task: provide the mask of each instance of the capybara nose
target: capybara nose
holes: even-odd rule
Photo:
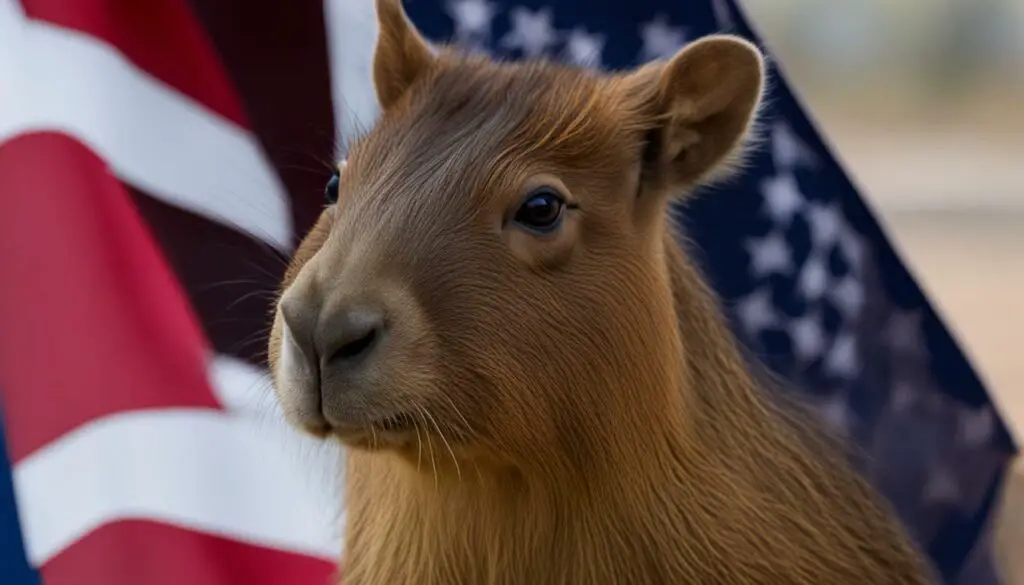
[[[323,377],[329,372],[345,375],[353,373],[370,360],[383,341],[385,334],[385,324],[384,311],[374,306],[361,305],[339,308],[321,316],[315,338]]]
[[[325,306],[295,294],[287,294],[281,299],[280,308],[283,319],[294,341],[310,365],[319,369],[321,379],[326,379],[332,375],[349,376],[365,365],[380,346],[385,336],[385,311],[372,302],[355,302]]]

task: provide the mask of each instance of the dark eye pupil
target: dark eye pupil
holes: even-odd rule
[[[527,227],[538,229],[551,228],[560,220],[564,206],[564,202],[556,193],[545,191],[536,194],[527,199],[516,212],[515,221]]]
[[[338,199],[338,191],[340,179],[339,174],[335,171],[325,188],[325,199],[328,204],[335,204]]]

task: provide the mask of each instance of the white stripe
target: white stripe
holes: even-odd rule
[[[209,364],[214,392],[221,404],[229,411],[249,417],[267,417],[277,420],[282,420],[283,416],[280,408],[272,393],[270,378],[266,371],[254,367],[247,362],[227,355],[214,355]]]
[[[349,144],[360,132],[369,130],[379,116],[379,108],[372,80],[372,59],[378,33],[378,24],[373,0],[324,0],[324,16],[328,45],[333,105],[339,152],[335,153],[338,158],[345,158]]]
[[[23,73],[23,62],[25,55],[17,49],[20,45],[24,28],[24,17],[20,3],[16,0],[0,0],[0,127],[3,126],[5,117],[20,107],[20,103],[25,99],[24,88],[19,88],[15,80],[21,80],[26,77]]]
[[[259,425],[214,412],[161,410],[136,412],[106,417],[68,434],[15,466],[14,479],[27,556],[33,565],[40,566],[96,528],[119,519],[150,519],[296,553],[336,559],[340,551],[338,505],[330,492],[312,485],[299,462],[286,457],[277,433],[265,434]]]
[[[98,419],[54,441],[15,466],[14,482],[27,555],[33,565],[40,566],[94,529],[120,519],[150,519],[273,548],[335,560],[342,549],[340,536],[343,528],[340,449],[296,434],[272,411],[259,416],[181,409],[128,412]],[[220,396],[231,395],[236,406],[253,385],[224,388],[247,378],[234,363],[218,371],[233,370],[218,383]]]
[[[0,99],[0,142],[25,132],[50,130],[66,132],[80,139],[105,159],[120,178],[165,202],[231,226],[281,249],[289,249],[293,230],[286,192],[253,135],[139,69],[111,46],[91,36],[26,18],[7,0],[0,0],[0,33],[17,28],[16,20],[21,20],[21,34],[0,40],[0,51],[21,57],[13,66],[0,64],[1,83],[19,93],[18,99]]]

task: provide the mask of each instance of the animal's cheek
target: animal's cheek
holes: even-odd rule
[[[511,426],[510,431],[521,434],[539,420],[546,418],[556,389],[563,377],[558,356],[543,335],[531,337],[533,344],[518,344],[511,341],[511,337],[519,338],[515,331],[521,324],[511,323],[506,327],[493,330],[493,336],[480,336],[478,341],[460,365],[463,369],[451,378],[459,393],[461,402],[473,408],[490,428],[502,428]],[[501,436],[508,433],[494,433]]]
[[[581,226],[581,219],[576,211],[569,211],[560,228],[549,234],[538,235],[512,225],[505,228],[503,232],[503,239],[511,253],[516,259],[530,267],[538,269],[553,269],[565,264],[570,261],[579,241]]]
[[[486,404],[480,415],[485,432],[493,439],[496,450],[518,462],[519,466],[528,467],[540,450],[546,449],[558,439],[557,422],[560,416],[556,409],[556,389],[541,380],[524,380],[498,382],[494,390],[495,399]]]

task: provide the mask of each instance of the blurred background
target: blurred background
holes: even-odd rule
[[[897,248],[993,392],[1017,439],[1024,439],[1024,0],[743,0],[743,4],[771,46],[797,93],[889,232]]]

